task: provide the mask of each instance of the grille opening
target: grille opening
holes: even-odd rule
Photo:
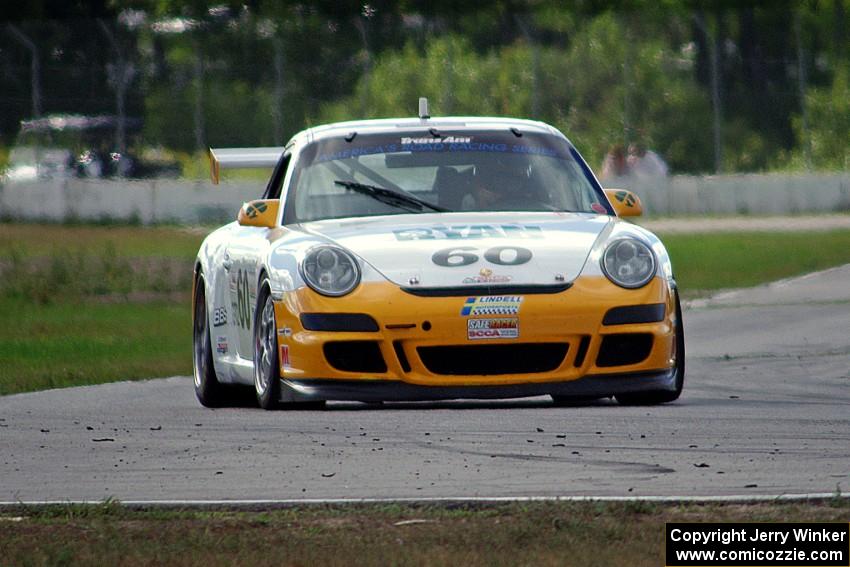
[[[397,340],[393,341],[393,345],[395,352],[403,371],[406,372],[411,372],[411,367],[409,361],[404,351],[401,341]]]
[[[583,335],[580,341],[576,354],[574,362],[574,365],[577,369],[583,365],[587,352],[589,346],[590,338],[588,335]]]
[[[541,343],[539,344],[509,344],[487,345],[418,347],[417,351],[423,364],[431,373],[443,375],[492,375],[538,373],[552,371],[559,367],[567,354],[569,345],[564,343]]]
[[[649,356],[653,343],[653,335],[648,333],[623,333],[623,334],[604,335],[596,363],[597,367],[608,367],[635,364],[643,361]]]
[[[387,373],[387,366],[379,347],[377,341],[336,341],[325,343],[323,348],[325,357],[328,363],[334,368],[341,371],[371,373]]]

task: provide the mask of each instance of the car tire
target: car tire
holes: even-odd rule
[[[257,400],[260,407],[267,410],[279,409],[281,405],[281,378],[280,374],[276,323],[273,302],[270,291],[269,280],[265,277],[260,286],[254,320],[253,340],[254,344],[254,383]]]
[[[196,279],[193,312],[193,365],[194,387],[196,395],[201,404],[206,407],[221,407],[225,400],[225,386],[220,383],[216,374],[213,360],[207,307],[205,298],[206,294],[205,281],[203,275],[199,273]]]
[[[325,408],[326,400],[293,401],[293,394],[282,382],[279,363],[279,352],[277,328],[273,302],[270,292],[270,283],[265,277],[260,287],[255,315],[253,336],[254,346],[254,382],[256,399],[259,406],[267,410],[285,409],[290,410],[320,410]]]
[[[627,405],[656,405],[674,401],[680,397],[684,385],[685,369],[685,353],[684,330],[681,307],[678,292],[674,291],[676,319],[675,342],[676,347],[675,360],[675,389],[671,391],[667,390],[641,392],[615,395],[615,397],[620,404]]]

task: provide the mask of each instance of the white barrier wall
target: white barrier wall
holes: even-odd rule
[[[192,223],[229,221],[235,219],[239,208],[243,202],[260,197],[265,189],[264,182],[223,183],[216,186],[207,181],[163,180],[87,180],[74,178],[12,183],[0,185],[0,218],[59,221],[74,220],[132,220],[147,224],[161,222]]]
[[[655,180],[649,179],[622,178],[603,182],[606,187],[619,187],[631,189],[639,195],[648,214],[661,215],[727,215],[732,214],[777,215],[822,212],[837,212],[850,210],[850,173],[824,174],[813,173],[809,174],[747,174],[716,176],[674,176]]]
[[[191,223],[228,221],[234,219],[241,203],[262,196],[265,184],[260,181],[245,181],[214,186],[209,181],[163,180],[89,180],[72,178],[0,184],[0,218],[7,219],[60,221],[73,220],[132,220],[147,224],[159,222]],[[733,214],[778,215],[811,212],[829,212],[850,211],[850,173],[835,174],[754,174],[698,177],[694,176],[675,176],[657,180],[626,178],[604,181],[605,186],[631,189],[641,197],[646,213],[653,215],[726,215]]]

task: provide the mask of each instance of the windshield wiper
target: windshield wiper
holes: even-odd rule
[[[450,210],[430,203],[426,201],[405,193],[401,193],[381,187],[352,181],[335,180],[334,183],[346,188],[372,197],[387,204],[410,209],[421,212],[425,207],[437,212],[450,212]]]

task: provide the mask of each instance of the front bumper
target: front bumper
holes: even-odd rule
[[[639,290],[623,290],[602,277],[579,277],[568,290],[549,294],[523,294],[516,313],[463,313],[469,297],[418,297],[388,283],[364,283],[348,296],[338,298],[324,297],[306,288],[288,293],[275,303],[282,378],[293,394],[302,399],[401,400],[520,397],[545,394],[602,396],[630,392],[673,389],[675,306],[669,283],[660,276]],[[365,314],[377,323],[372,330],[306,330],[302,324],[301,314],[329,314]],[[664,304],[664,314],[660,321],[603,325],[605,314],[615,307]],[[646,356],[623,365],[602,355],[607,336],[628,343],[631,336],[647,340]],[[351,352],[369,351],[383,363],[352,370],[330,357],[338,345],[351,346]],[[471,319],[513,320],[517,329],[499,337],[474,340]],[[515,353],[538,352],[539,345],[562,345],[563,355],[547,364],[515,359]],[[435,364],[426,354],[451,351],[459,370],[450,364]],[[508,357],[502,361],[483,359],[481,352]],[[468,352],[472,360],[486,362],[478,372],[463,353]]]

